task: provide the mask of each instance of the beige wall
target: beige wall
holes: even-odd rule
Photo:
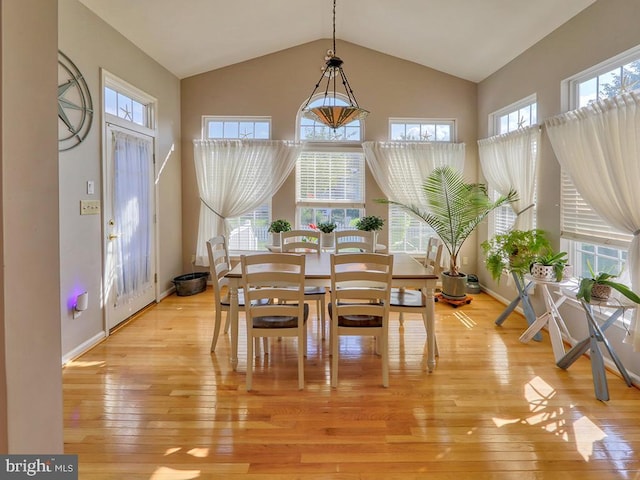
[[[157,99],[158,105],[158,132],[155,149],[156,158],[157,246],[158,297],[162,298],[172,287],[171,278],[182,274],[181,193],[180,124],[180,85],[178,79],[76,0],[59,0],[59,47],[75,64],[84,75],[92,96],[95,113],[91,130],[85,140],[77,147],[60,153],[60,269],[60,316],[62,324],[62,353],[65,360],[76,356],[105,335],[104,310],[101,302],[103,230],[107,220],[98,215],[79,216],[79,202],[83,199],[102,200],[102,145],[103,131],[100,83],[101,68]],[[89,308],[78,318],[73,319],[72,310],[75,294],[86,289],[89,294]],[[89,179],[95,181],[96,190],[94,195],[87,195],[86,183]]]
[[[2,452],[32,454],[63,453],[61,357],[59,306],[60,279],[59,274],[59,240],[57,128],[52,119],[56,118],[57,64],[57,0],[5,0],[0,3],[2,50],[2,117],[0,170],[2,178],[0,211],[2,230],[1,312],[3,329],[3,354],[0,358],[4,378],[2,395],[6,397],[0,417],[7,422],[2,424]]]
[[[201,115],[263,115],[272,117],[273,139],[295,140],[296,114],[310,94],[319,77],[326,51],[331,45],[331,40],[319,40],[231,66],[184,79],[181,83],[182,115],[183,199],[183,265],[187,268],[195,248],[198,227],[199,201],[194,169],[192,140],[201,136]],[[458,130],[457,141],[467,143],[466,175],[471,179],[476,179],[477,133],[476,84],[431,69],[346,42],[337,42],[337,53],[344,61],[344,69],[360,105],[371,112],[365,123],[365,140],[388,140],[388,117],[455,118]],[[295,179],[293,174],[272,200],[273,218],[295,219]],[[386,217],[386,207],[372,201],[383,196],[368,172],[366,202],[367,213]]]
[[[562,111],[561,98],[561,81],[635,46],[640,44],[640,2],[624,0],[600,0],[565,24],[497,72],[478,85],[478,120],[480,139],[488,135],[488,114],[534,93],[537,95],[539,122]],[[543,128],[540,167],[538,182],[538,226],[549,233],[555,244],[559,247],[560,227],[560,168],[552,150],[546,133]],[[485,270],[481,268],[480,282],[504,298],[515,298],[515,291],[509,282],[503,281],[498,285],[493,281]],[[640,355],[633,354],[628,345],[618,345],[618,351],[629,368],[640,373]],[[567,305],[564,315],[574,323],[573,331],[578,332],[584,324],[582,312]],[[487,238],[486,226],[479,231],[479,240]],[[535,296],[537,311],[542,311],[541,299]],[[613,337],[622,333],[611,328],[607,333]]]

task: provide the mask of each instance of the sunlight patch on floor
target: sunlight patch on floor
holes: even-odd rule
[[[522,424],[536,427],[559,437],[566,442],[574,441],[578,452],[587,463],[593,453],[593,444],[607,437],[606,433],[587,417],[583,416],[570,423],[571,412],[573,405],[566,407],[558,406],[552,407],[549,402],[556,394],[556,390],[544,380],[537,376],[523,386],[524,396],[531,414],[522,418],[502,418],[494,417],[493,422],[499,428],[515,424]]]
[[[167,467],[162,466],[157,468],[151,476],[149,480],[187,480],[194,479],[200,477],[200,470],[180,470],[174,469]]]
[[[461,311],[457,311],[452,315],[461,322],[463,326],[464,326],[468,329],[471,329],[477,326],[477,323],[470,317],[465,313]]]

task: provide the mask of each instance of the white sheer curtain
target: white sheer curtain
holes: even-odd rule
[[[152,140],[113,130],[114,176],[112,197],[114,201],[114,223],[120,235],[110,243],[114,255],[116,300],[118,305],[125,303],[138,296],[153,286],[151,275],[151,243],[150,230],[152,214],[150,207],[151,166]]]
[[[495,136],[478,141],[479,155],[483,173],[489,185],[502,195],[506,195],[511,189],[515,189],[518,193],[519,200],[510,205],[517,216],[513,229],[528,230],[534,228],[534,211],[530,207],[535,201],[535,190],[541,133],[540,126],[536,125],[505,134]]]
[[[596,212],[612,226],[634,235],[628,254],[628,265],[633,291],[640,292],[640,207],[640,189],[638,183],[640,176],[640,96],[631,93],[593,103],[586,107],[548,119],[545,123],[554,152],[563,169],[569,174],[577,190]],[[635,313],[631,330],[634,351],[640,351],[640,331]]]
[[[464,167],[465,147],[464,143],[457,144],[445,142],[364,142],[363,147],[367,163],[376,181],[389,200],[407,204],[413,204],[423,208],[427,207],[422,187],[426,178],[436,167],[449,166],[462,172]]]
[[[196,265],[209,266],[205,242],[212,236],[222,234],[229,235],[229,228],[226,219],[240,216],[256,208],[270,198],[280,187],[294,168],[302,147],[301,143],[263,140],[194,140],[194,160],[201,204],[198,236],[196,248]]]

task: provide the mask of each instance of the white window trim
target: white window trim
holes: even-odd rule
[[[157,99],[111,73],[105,69],[101,69],[100,107],[103,113],[104,121],[108,123],[144,134],[149,136],[156,137],[157,133]],[[106,87],[126,95],[142,104],[147,108],[148,122],[149,126],[144,126],[139,124],[122,118],[104,111],[105,105],[104,90]]]
[[[511,113],[529,105],[537,104],[537,94],[533,93],[511,104],[501,108],[489,114],[489,126],[488,130],[489,136],[497,135],[499,131],[498,122],[501,117],[507,114]]]
[[[563,112],[578,108],[578,96],[577,85],[583,82],[608,72],[615,68],[640,59],[640,44],[621,53],[568,78],[561,82],[561,107]]]

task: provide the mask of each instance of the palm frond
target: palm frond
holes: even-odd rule
[[[457,273],[457,256],[465,241],[490,212],[503,205],[515,201],[518,197],[514,189],[507,195],[493,201],[488,197],[485,185],[465,182],[463,175],[450,167],[439,167],[428,176],[423,185],[423,191],[428,207],[428,211],[423,209],[415,204],[405,204],[398,202],[386,200],[379,201],[396,205],[419,218],[432,228],[441,239],[451,258],[450,271]]]

